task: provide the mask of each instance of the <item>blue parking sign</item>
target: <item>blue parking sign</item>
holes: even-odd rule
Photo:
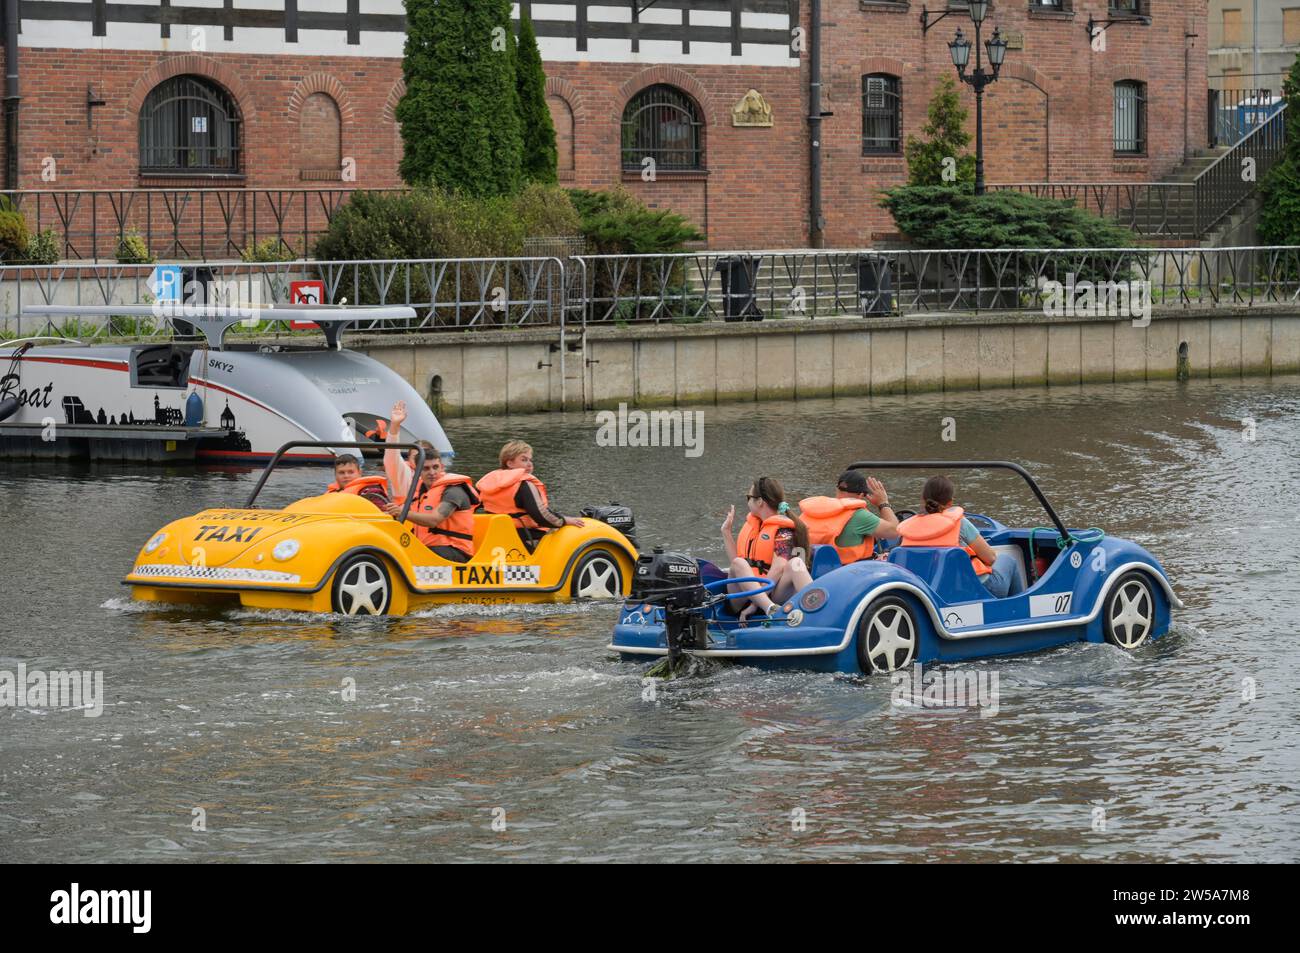
[[[149,286],[157,302],[170,301],[179,302],[183,300],[183,275],[182,268],[178,265],[158,265],[154,269],[149,281]]]

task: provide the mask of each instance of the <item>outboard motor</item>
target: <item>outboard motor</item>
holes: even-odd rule
[[[580,512],[580,516],[601,521],[618,530],[636,546],[637,542],[635,535],[635,523],[633,513],[630,507],[612,501],[607,506],[586,506]]]
[[[692,557],[679,553],[665,553],[661,547],[655,547],[653,553],[639,556],[632,583],[630,601],[663,607],[670,665],[675,665],[684,648],[699,648],[705,646],[706,620],[698,608],[708,602],[708,592],[704,589],[698,562]]]

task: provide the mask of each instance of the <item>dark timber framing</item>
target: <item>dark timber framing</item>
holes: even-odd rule
[[[577,51],[588,52],[590,40],[621,40],[629,42],[632,52],[639,52],[643,41],[680,42],[683,55],[691,53],[693,43],[729,44],[732,56],[740,56],[745,45],[788,47],[792,59],[799,58],[790,34],[800,23],[800,0],[653,0],[628,0],[632,15],[629,22],[608,22],[589,19],[589,7],[620,6],[620,0],[573,0],[573,18],[533,20],[538,37],[575,39]],[[222,7],[191,7],[182,0],[161,0],[155,5],[122,4],[111,0],[20,0],[21,15],[25,20],[91,22],[94,36],[107,36],[107,24],[158,24],[161,38],[170,38],[172,25],[222,27],[225,40],[231,41],[237,29],[282,29],[286,44],[298,43],[300,29],[345,32],[349,45],[359,45],[362,32],[405,32],[405,15],[363,13],[361,0],[348,0],[346,13],[300,10],[297,0],[285,0],[281,10],[239,8],[233,0],[225,0]],[[743,26],[743,13],[780,14],[789,16],[790,30]],[[645,23],[639,15],[652,5],[658,10],[681,10],[682,23]],[[706,25],[692,19],[693,12],[729,12],[728,25]],[[533,2],[521,2],[521,8],[532,15]]]

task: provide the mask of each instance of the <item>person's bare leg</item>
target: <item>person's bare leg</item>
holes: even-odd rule
[[[767,612],[772,603],[765,593],[759,593],[746,599],[738,615],[741,622],[745,621],[750,615],[759,610]],[[730,568],[730,574],[732,578],[744,578],[758,575],[742,557],[736,557],[732,562]],[[759,588],[762,584],[754,581],[727,586],[730,592],[743,592]]]

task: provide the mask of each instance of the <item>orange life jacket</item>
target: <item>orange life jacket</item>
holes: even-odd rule
[[[337,482],[332,482],[327,489],[326,493],[340,492],[359,495],[361,491],[370,487],[378,487],[383,490],[384,494],[388,496],[388,487],[387,478],[380,476],[363,476],[352,482],[340,491]]]
[[[898,528],[903,546],[956,547],[960,545],[960,531],[964,510],[956,505],[942,512],[919,514],[902,521]],[[992,570],[975,553],[973,547],[965,545],[964,550],[971,556],[972,566],[977,575],[988,575]]]
[[[776,535],[780,529],[793,529],[795,525],[791,518],[780,515],[774,515],[760,522],[757,516],[751,513],[742,527],[737,540],[737,554],[745,559],[758,575],[765,575],[770,570],[774,557]]]
[[[489,513],[505,514],[512,517],[516,526],[521,528],[548,529],[553,528],[540,526],[530,517],[516,508],[515,497],[520,483],[527,482],[533,485],[537,492],[543,509],[548,506],[548,498],[545,486],[539,479],[521,468],[493,470],[479,480],[476,487],[484,510]]]
[[[408,523],[417,538],[429,548],[436,546],[451,546],[469,555],[473,555],[474,505],[477,501],[472,479],[462,475],[446,473],[413,500],[410,512],[432,514],[439,507],[446,487],[458,485],[466,487],[472,504],[469,508],[455,511],[445,520],[434,528],[412,523]],[[394,501],[400,504],[405,498]]]
[[[800,517],[808,532],[810,544],[833,545],[843,564],[872,558],[875,542],[875,538],[867,535],[859,545],[848,547],[837,546],[835,541],[856,512],[866,508],[866,501],[859,499],[844,499],[821,496],[803,499],[799,505]]]
[[[365,433],[366,438],[378,442],[386,442],[388,434],[388,422],[381,418],[377,418],[375,426]]]

